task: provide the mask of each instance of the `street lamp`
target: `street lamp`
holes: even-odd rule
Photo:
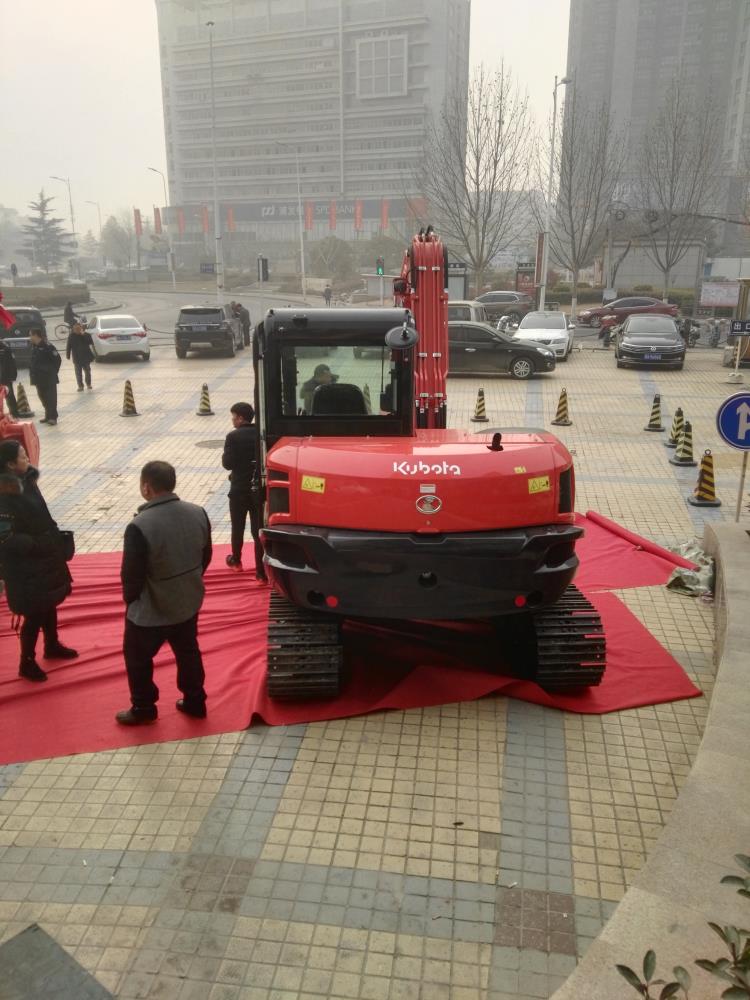
[[[557,103],[557,93],[558,87],[571,83],[573,78],[565,77],[559,80],[556,75],[553,93],[553,107],[552,130],[549,170],[545,220],[545,227],[542,251],[542,271],[540,283],[539,310],[543,311],[545,307],[547,276],[549,253],[549,242],[551,226],[551,207],[554,169],[554,162],[556,131]]]
[[[213,30],[216,22],[209,21],[205,23],[209,30],[209,71],[211,106],[211,134],[213,178],[214,224],[215,246],[215,262],[217,302],[221,304],[223,297],[223,257],[221,239],[221,223],[219,212],[216,148],[216,127],[213,50]]]
[[[301,195],[299,160],[299,155],[297,146],[293,147],[275,140],[275,144],[281,148],[293,149],[295,157],[296,177],[298,212],[299,240],[300,240],[300,260],[302,291],[303,301],[306,305],[307,292],[304,247],[304,234]]]
[[[175,262],[172,239],[172,228],[169,222],[169,213],[168,210],[164,222],[166,226],[167,234],[169,257],[169,265],[172,277],[173,291],[176,290]],[[160,175],[163,183],[164,201],[165,209],[169,210],[169,202],[168,193],[165,175],[161,170],[151,167],[146,167],[149,171],[154,172]]]
[[[76,239],[76,235],[74,211],[72,197],[70,179],[54,175],[50,175],[50,179],[55,179],[67,185],[69,200],[69,204],[71,224],[71,232],[74,242]],[[80,279],[80,260],[77,254],[76,256],[77,274]],[[76,251],[77,249],[77,241],[76,243]]]

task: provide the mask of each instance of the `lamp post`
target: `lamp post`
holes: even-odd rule
[[[54,175],[50,175],[50,178],[57,180],[67,185],[69,200],[69,205],[71,224],[71,234],[75,242],[76,240],[76,252],[77,250],[76,232],[75,225],[75,220],[71,189],[70,179]],[[78,277],[81,278],[80,269],[80,259],[77,253],[76,256],[76,269]]]
[[[86,200],[86,203],[97,207],[99,236],[100,249],[102,256],[102,265],[106,268],[106,259],[103,248],[102,239],[102,221],[100,204],[98,201]]]
[[[174,253],[172,239],[172,228],[169,221],[169,214],[167,210],[167,216],[164,221],[166,224],[169,258],[169,267],[172,277],[173,291],[176,291],[176,282]],[[169,202],[168,193],[165,175],[161,170],[151,167],[146,167],[149,171],[157,173],[161,176],[163,187],[165,209],[169,210]]]
[[[213,50],[213,30],[215,26],[215,22],[209,21],[205,23],[209,30],[209,72],[211,107],[211,133],[213,181],[215,255],[216,289],[217,301],[220,305],[223,299],[223,256],[221,240],[221,222],[219,214],[218,186],[216,148],[216,127]]]
[[[301,285],[302,289],[303,302],[306,302],[307,295],[304,247],[304,233],[302,209],[299,158],[298,148],[289,146],[276,140],[275,144],[281,148],[293,149],[295,157],[297,196],[300,251]]]
[[[545,307],[547,277],[549,254],[549,241],[551,226],[551,208],[553,181],[556,132],[557,102],[557,88],[571,82],[571,78],[563,77],[560,81],[556,75],[553,93],[553,107],[552,130],[550,157],[545,220],[545,227],[542,252],[542,271],[540,283],[539,310],[543,311]]]

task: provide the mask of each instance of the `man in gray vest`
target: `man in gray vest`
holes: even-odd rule
[[[117,713],[116,722],[129,726],[153,723],[157,718],[158,688],[153,680],[153,658],[166,641],[171,647],[177,663],[177,685],[183,696],[176,704],[177,710],[196,718],[205,718],[206,712],[203,663],[197,639],[197,621],[205,590],[202,578],[212,556],[211,525],[203,507],[180,500],[174,492],[176,481],[175,469],[168,462],[150,461],[141,469],[140,490],[145,502],[125,530],[121,575],[123,597],[127,605],[123,649],[132,704],[131,708]]]

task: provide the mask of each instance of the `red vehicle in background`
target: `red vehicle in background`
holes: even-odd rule
[[[606,305],[579,311],[576,318],[579,324],[598,328],[601,324],[603,317],[613,315],[618,324],[629,316],[647,313],[667,315],[675,317],[678,312],[678,307],[672,303],[665,303],[661,300],[652,297],[640,296],[631,296],[614,300]]]

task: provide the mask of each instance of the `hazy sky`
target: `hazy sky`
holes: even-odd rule
[[[86,201],[99,201],[103,218],[133,204],[149,215],[153,204],[163,203],[161,178],[147,171],[148,165],[165,170],[164,144],[155,3],[149,0],[0,0],[0,36],[3,40],[2,65],[0,203],[22,211],[41,188],[57,197],[56,212],[68,220],[67,187],[49,177],[52,173],[71,180],[77,232],[97,231],[97,209]],[[502,58],[512,67],[522,87],[528,89],[533,109],[542,122],[548,116],[554,75],[565,72],[569,0],[472,0],[471,64],[497,65]]]

